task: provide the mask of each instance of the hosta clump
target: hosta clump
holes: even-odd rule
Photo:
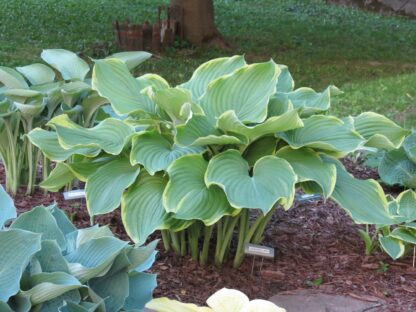
[[[11,200],[0,186],[0,246],[1,250],[0,263],[0,311],[42,311],[46,312],[93,311],[139,311],[151,299],[153,290],[156,286],[156,277],[152,274],[144,273],[154,262],[156,241],[144,247],[131,245],[114,237],[109,228],[96,226],[78,230],[72,224],[63,212],[54,205],[47,207],[40,206],[20,215],[9,227],[3,228],[5,221],[15,216],[15,211]]]
[[[54,191],[76,178],[86,182],[87,207],[91,216],[112,212],[121,204],[122,219],[127,232],[136,243],[143,243],[154,230],[161,230],[166,249],[172,249],[183,255],[188,253],[205,264],[209,256],[211,242],[215,242],[214,259],[219,266],[230,253],[234,253],[234,265],[239,266],[243,259],[245,243],[261,243],[264,230],[278,204],[286,209],[291,207],[297,187],[334,199],[360,223],[375,222],[382,225],[391,223],[384,194],[379,184],[372,180],[360,181],[348,174],[337,158],[365,146],[375,148],[386,145],[399,145],[407,132],[383,116],[373,113],[364,113],[356,117],[341,119],[323,114],[329,109],[331,96],[340,92],[333,85],[320,93],[308,88],[294,89],[294,82],[286,66],[276,64],[272,61],[248,65],[241,55],[212,60],[200,66],[194,73],[190,80],[173,88],[159,75],[146,75],[134,78],[124,63],[114,59],[96,61],[91,84],[99,95],[108,99],[119,118],[108,118],[94,128],[86,129],[74,123],[65,115],[57,116],[48,123],[54,132],[33,130],[28,137],[37,136],[37,144],[46,156],[58,162],[57,166],[42,186]],[[63,163],[61,155],[75,155],[70,162]],[[49,137],[59,144],[46,144]]]
[[[6,173],[6,188],[14,195],[20,185],[27,185],[27,194],[32,192],[36,182],[37,165],[39,160],[38,151],[36,147],[36,137],[34,137],[31,144],[24,135],[28,133],[35,127],[43,127],[54,116],[64,114],[74,121],[86,127],[92,126],[96,120],[107,116],[100,108],[104,105],[108,104],[108,100],[98,95],[96,91],[91,89],[90,79],[87,78],[90,68],[88,64],[74,53],[63,49],[49,49],[42,52],[41,57],[49,65],[38,63],[16,68],[16,69],[0,66],[0,158],[3,162]],[[131,69],[151,56],[146,52],[124,52],[115,54],[109,57],[122,60]],[[46,160],[42,167],[44,171],[44,177],[48,175],[48,164]],[[51,139],[50,144],[54,143]]]

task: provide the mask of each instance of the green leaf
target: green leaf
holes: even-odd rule
[[[91,216],[108,213],[114,210],[120,205],[121,197],[125,189],[129,187],[136,179],[139,174],[140,170],[139,166],[133,167],[127,158],[120,158],[111,161],[101,167],[88,178],[85,189],[86,193],[87,204],[88,210]]]
[[[208,117],[213,120],[225,112],[233,109],[239,120],[244,123],[248,122],[259,123],[265,120],[267,116],[267,110],[269,99],[275,92],[278,77],[280,70],[273,61],[268,61],[270,62],[247,65],[235,71],[230,75],[221,77],[209,84],[207,91],[200,100],[200,104]]]
[[[120,60],[124,62],[130,71],[145,61],[151,58],[152,54],[147,52],[141,51],[129,51],[127,52],[123,52],[115,53],[107,57],[107,59],[111,58],[115,58]]]
[[[250,143],[262,136],[269,134],[273,134],[302,127],[304,122],[300,119],[296,110],[292,110],[285,113],[283,115],[271,117],[264,122],[260,124],[252,126],[248,126],[242,123],[238,118],[234,111],[228,111],[222,114],[218,120],[217,127],[226,133],[236,133],[245,136]]]
[[[213,185],[218,185],[224,190],[231,205],[236,208],[256,208],[261,209],[264,214],[270,211],[278,201],[287,209],[291,206],[294,198],[296,177],[295,173],[287,161],[274,156],[266,156],[259,159],[254,166],[251,175],[248,163],[243,159],[238,151],[234,150],[228,150],[211,159],[206,172],[205,181],[208,186]]]
[[[297,149],[303,147],[308,147],[326,150],[335,152],[348,153],[353,151],[360,147],[364,142],[363,138],[356,132],[348,127],[350,126],[334,116],[315,115],[303,120],[304,124],[303,128],[288,131],[279,135],[293,148]]]
[[[108,225],[102,226],[97,225],[87,228],[77,230],[76,244],[76,248],[78,248],[83,244],[93,239],[95,239],[103,237],[114,237],[114,236]]]
[[[397,197],[398,207],[398,212],[400,216],[406,217],[407,221],[407,222],[416,220],[416,192],[411,190],[407,190],[403,192]]]
[[[58,136],[56,132],[51,131],[47,131],[40,128],[36,128],[27,135],[33,145],[37,146],[43,153],[48,158],[53,161],[61,162],[65,161],[70,157],[75,154],[84,155],[90,157],[95,157],[100,153],[100,149],[96,147],[77,148],[73,148],[65,149],[59,144]]]
[[[319,154],[310,149],[305,148],[294,150],[287,146],[279,150],[275,155],[284,159],[291,165],[298,177],[298,182],[313,181],[319,185],[325,197],[328,198],[332,193],[335,186],[337,174],[336,168],[334,164],[326,163],[320,158]]]
[[[123,149],[126,144],[130,139],[130,135],[134,133],[133,128],[122,121],[117,119],[111,118],[106,119],[96,126],[92,128],[83,128],[75,123],[66,115],[60,115],[50,120],[47,125],[53,127],[58,135],[59,144],[65,149],[78,148],[99,148],[112,155],[118,155]]]
[[[395,260],[399,258],[403,255],[405,251],[405,247],[403,243],[399,240],[389,236],[384,237],[380,235],[379,240],[380,244],[383,249],[391,258]]]
[[[149,302],[152,298],[152,294],[157,285],[156,276],[155,274],[142,273],[136,272],[130,272],[129,275],[129,295],[125,302],[124,309],[128,310],[137,309],[143,309],[147,302]]]
[[[38,117],[43,111],[45,107],[45,102],[34,102],[30,104],[26,104],[15,102],[14,103],[15,107],[20,111],[22,117],[26,120],[33,120],[33,118]]]
[[[47,178],[41,182],[39,186],[50,192],[57,192],[76,178],[68,166],[64,163],[57,163],[55,167],[51,172]]]
[[[337,171],[337,176],[335,188],[331,196],[352,218],[356,224],[378,224],[385,225],[394,224],[395,222],[390,216],[388,209],[388,204],[385,193],[380,185],[376,181],[371,179],[367,180],[361,180],[355,179],[352,175],[347,172],[340,162],[333,159],[331,161],[328,157],[327,161],[336,165]]]
[[[20,73],[13,69],[8,67],[0,66],[0,83],[3,84],[6,88],[15,89],[24,89],[28,88],[28,85],[23,77]]]
[[[63,98],[63,102],[70,107],[71,107],[80,99],[82,95],[91,90],[91,86],[88,84],[82,81],[75,81],[64,84],[61,89],[61,93]]]
[[[188,120],[190,114],[183,114],[182,108],[186,102],[191,105],[192,101],[192,96],[189,90],[178,88],[168,88],[157,91],[154,96],[154,100],[157,106],[166,112],[172,121],[176,124],[182,124]]]
[[[86,182],[89,177],[94,173],[101,167],[106,164],[115,159],[115,157],[110,157],[107,155],[103,155],[102,157],[98,157],[90,159],[88,158],[84,159],[81,161],[75,161],[69,164],[68,165],[70,169],[76,177],[80,180],[84,182]]]
[[[13,101],[15,101],[19,103],[23,103],[35,101],[36,102],[42,102],[42,94],[38,91],[26,89],[7,89],[3,94],[8,98]]]
[[[117,59],[105,59],[103,60],[97,60],[93,69],[92,84],[92,88],[98,92],[102,96],[109,100],[115,112],[120,115],[127,114],[137,110],[142,110],[146,112],[155,113],[155,105],[147,95],[141,92],[140,82],[133,77],[125,63]]]
[[[276,87],[276,92],[292,92],[295,84],[293,79],[286,65],[280,65],[279,63],[278,67],[279,67],[281,71],[279,77],[278,75],[278,79]]]
[[[176,160],[167,170],[169,176],[169,180],[164,193],[164,204],[166,211],[174,213],[175,218],[183,220],[201,220],[207,225],[212,225],[225,215],[232,215],[235,211],[229,204],[223,191],[217,185],[207,186],[204,181],[204,176],[209,163],[200,155],[186,155]]]
[[[22,214],[15,220],[11,226],[11,228],[24,230],[36,233],[42,234],[42,240],[56,240],[61,249],[65,251],[66,245],[66,240],[55,219],[47,208],[43,206],[38,206],[29,211]]]
[[[400,240],[404,242],[416,245],[416,236],[412,230],[404,228],[405,227],[399,227],[397,228],[396,228],[391,232],[389,236]]]
[[[248,163],[251,168],[254,165],[256,161],[265,156],[274,155],[276,150],[277,138],[273,136],[265,136],[255,141],[247,147],[243,155],[244,158]]]
[[[150,86],[155,91],[165,89],[170,87],[168,82],[162,77],[156,74],[149,74],[151,73],[137,77],[136,79],[139,83],[142,88],[145,88]]]
[[[197,101],[206,91],[210,83],[222,76],[230,74],[236,70],[246,65],[246,63],[243,56],[234,56],[232,57],[226,57],[214,59],[207,62],[199,66],[195,71],[189,81],[181,85],[182,88],[189,89],[191,92],[194,100]]]
[[[100,96],[94,92],[92,93],[82,100],[81,105],[83,109],[82,114],[83,112],[84,119],[85,121],[89,121],[93,118],[94,114],[100,106],[104,105],[109,103],[107,99],[103,97]]]
[[[361,113],[359,116],[353,118],[354,127],[357,132],[364,137],[367,141],[365,145],[369,147],[388,149],[395,149],[399,148],[409,131],[399,126],[389,119],[382,115],[371,112]]]
[[[13,199],[8,195],[1,185],[0,186],[0,230],[2,229],[4,225],[8,220],[16,218],[17,214],[16,213],[16,209],[14,205]]]
[[[390,151],[384,154],[382,158],[378,169],[381,179],[385,182],[392,185],[395,184],[401,184],[408,187],[412,188],[416,188],[416,163],[413,163],[407,156],[403,148],[398,149]]]
[[[90,69],[88,65],[84,60],[79,57],[74,53],[70,51],[62,49],[45,49],[41,54],[41,58],[47,63],[60,72],[64,80],[84,80]]]
[[[138,180],[128,191],[123,194],[121,205],[121,215],[124,226],[128,235],[135,243],[139,245],[144,243],[150,234],[151,234],[158,229],[167,229],[165,222],[168,218],[163,205],[163,194],[167,181],[162,175],[151,176],[144,172],[142,172]]]
[[[282,95],[281,93],[277,93],[271,97],[270,98],[268,105],[268,117],[278,116],[282,115],[287,112],[295,109],[291,101],[286,98],[284,98],[284,96],[282,100]]]
[[[406,138],[403,143],[403,147],[408,157],[415,163],[416,163],[416,132],[414,129],[411,134],[408,136]]]
[[[22,295],[28,295],[33,305],[39,304],[53,299],[71,290],[76,289],[82,287],[82,285],[76,278],[69,274],[62,272],[54,272],[52,273],[44,272],[39,274],[33,275],[31,276],[31,280],[32,288],[26,291],[22,291]]]
[[[16,67],[16,70],[26,77],[32,85],[39,85],[49,83],[54,81],[55,77],[55,72],[49,67],[43,64],[39,63],[35,63],[33,64],[21,67]]]
[[[41,249],[41,235],[17,229],[11,229],[7,231],[0,231],[0,246],[2,247],[0,255],[0,267],[2,268],[0,272],[0,301],[7,302],[11,296],[15,295],[20,290],[20,280],[24,270],[28,264],[32,256]]]
[[[150,132],[146,131],[134,136],[132,142],[132,148],[130,156],[130,162],[134,165],[138,163],[143,165],[150,174],[153,175],[158,171],[166,170],[173,161],[182,156],[188,154],[196,154],[201,153],[205,150],[200,147],[181,147],[174,144],[172,139],[155,131]]]

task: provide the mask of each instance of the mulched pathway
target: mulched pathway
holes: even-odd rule
[[[158,274],[158,287],[155,292],[155,296],[166,296],[186,302],[203,304],[210,294],[223,287],[234,288],[244,291],[250,298],[269,298],[277,293],[299,289],[310,289],[331,294],[348,294],[357,298],[370,301],[380,299],[386,302],[385,307],[377,311],[416,311],[416,269],[412,268],[412,257],[393,261],[380,251],[369,257],[364,255],[364,246],[357,232],[358,228],[337,204],[330,200],[310,203],[297,203],[288,211],[278,210],[273,217],[265,234],[264,244],[276,248],[275,261],[265,260],[259,273],[260,260],[256,261],[255,274],[251,276],[252,258],[246,258],[240,269],[233,269],[231,262],[220,269],[212,265],[201,267],[187,257],[181,258],[161,251],[151,271]],[[14,200],[19,213],[23,212],[34,206],[43,204],[47,205],[56,201],[60,207],[73,216],[74,223],[79,227],[89,226],[89,217],[86,211],[85,202],[80,201],[64,202],[61,194],[45,194],[40,189],[32,196],[25,196],[22,189]],[[96,221],[101,224],[109,224],[112,230],[122,239],[128,239],[121,224],[119,210],[114,213],[99,217]],[[359,178],[378,178],[376,171],[369,169],[358,163],[347,160],[343,161],[349,171]],[[397,194],[401,189],[386,188],[387,192]],[[0,169],[0,182],[5,173]]]

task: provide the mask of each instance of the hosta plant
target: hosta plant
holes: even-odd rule
[[[27,185],[27,194],[32,193],[36,180],[37,166],[39,157],[35,139],[32,145],[25,136],[35,127],[43,127],[54,116],[65,114],[73,121],[87,127],[93,125],[101,106],[108,104],[108,100],[98,95],[96,91],[92,90],[88,75],[90,68],[88,64],[74,53],[63,49],[49,49],[42,52],[41,57],[49,65],[38,63],[16,68],[16,69],[0,66],[0,158],[5,166],[6,174],[6,188],[14,195],[21,184]],[[132,69],[151,56],[146,52],[125,52],[115,54],[109,57],[121,59],[131,69]],[[48,175],[48,162],[45,157],[43,166],[44,176]]]
[[[337,159],[357,149],[400,145],[407,132],[383,116],[373,113],[364,113],[356,117],[341,119],[324,114],[329,109],[331,96],[340,92],[333,85],[320,93],[308,88],[294,89],[294,82],[286,66],[276,64],[272,61],[247,65],[242,55],[211,60],[198,68],[189,81],[173,88],[158,75],[146,75],[134,79],[124,62],[114,59],[95,61],[91,85],[101,96],[107,98],[120,118],[109,118],[90,129],[83,128],[64,115],[53,118],[48,124],[54,131],[50,132],[36,129],[28,135],[49,158],[57,161],[57,166],[42,186],[50,190],[57,190],[73,179],[79,179],[86,182],[87,206],[91,217],[110,212],[120,206],[124,225],[131,238],[137,243],[143,243],[154,230],[161,230],[165,247],[183,255],[188,253],[205,265],[212,249],[216,265],[221,265],[230,254],[234,254],[234,266],[240,266],[244,256],[244,246],[248,243],[261,243],[266,226],[278,206],[289,209],[293,203],[296,187],[305,191],[323,194],[324,198],[333,198],[359,222],[367,223],[376,219],[379,224],[391,223],[384,194],[379,184],[374,181],[360,181],[349,175]],[[69,154],[74,155],[70,162],[64,163],[59,159]],[[49,137],[59,144],[48,144]]]
[[[0,228],[0,247],[1,251],[0,264],[0,310],[5,312],[10,311],[22,312],[35,311],[49,312],[94,311],[116,312],[121,311],[140,311],[151,298],[153,290],[156,286],[156,277],[152,274],[144,273],[154,261],[156,241],[144,247],[129,244],[114,237],[109,228],[95,226],[78,230],[72,224],[63,212],[54,205],[47,207],[40,206],[22,214],[7,227],[4,227],[5,220],[15,217],[11,199],[4,195],[0,185]],[[9,211],[9,215],[5,216],[3,211]]]
[[[188,304],[166,298],[160,298],[154,299],[145,306],[156,312],[286,312],[286,310],[269,301],[258,299],[250,301],[246,295],[240,291],[232,289],[223,288],[212,295],[207,300],[208,307],[199,307],[194,304]]]

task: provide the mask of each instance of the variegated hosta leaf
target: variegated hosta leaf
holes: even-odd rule
[[[88,65],[84,60],[79,57],[74,53],[70,51],[62,49],[45,49],[41,54],[41,58],[47,63],[53,67],[60,72],[64,80],[84,80],[90,69]]]
[[[280,65],[279,63],[278,67],[280,68],[281,72],[278,78],[278,79],[276,87],[276,92],[283,92],[288,93],[293,91],[295,84],[291,74],[290,73],[287,66],[285,65]]]
[[[231,312],[239,312],[243,310],[245,306],[249,305],[249,298],[245,294],[240,291],[233,289],[222,288],[222,289],[218,291],[209,297],[207,301],[208,306],[212,308],[214,312],[224,311]]]
[[[386,196],[381,186],[376,181],[371,179],[367,180],[361,180],[355,179],[352,175],[348,173],[339,161],[327,158],[327,161],[336,165],[337,175],[335,188],[331,196],[343,209],[345,209],[355,222],[361,224],[376,224],[387,225],[396,223],[390,215],[388,209],[388,203],[386,199]]]
[[[279,307],[273,303],[269,301],[260,299],[256,299],[251,301],[240,311],[243,312],[259,312],[257,311],[266,312],[286,312],[286,310],[282,308]]]
[[[207,62],[201,65],[196,69],[191,78],[188,82],[182,84],[181,87],[188,89],[191,91],[193,98],[196,102],[207,90],[209,84],[213,81],[222,76],[230,74],[236,70],[246,65],[246,63],[243,56],[234,56],[232,57],[226,57],[214,59]]]
[[[207,116],[213,121],[225,112],[230,110],[234,110],[238,118],[244,123],[259,123],[264,121],[267,116],[267,110],[269,99],[276,91],[276,85],[280,69],[273,61],[269,62],[247,65],[235,71],[229,75],[221,77],[209,84],[207,91],[200,100],[200,104]]]
[[[114,260],[127,245],[128,243],[113,237],[103,237],[91,240],[83,244],[76,250],[66,255],[65,257],[69,264],[70,273],[78,279],[82,283],[84,283],[90,279],[106,273],[109,269]]]
[[[157,106],[167,113],[171,120],[176,124],[182,124],[186,122],[191,116],[190,115],[191,112],[189,110],[188,114],[183,114],[182,108],[184,104],[189,103],[189,105],[192,105],[192,96],[189,90],[185,89],[177,88],[170,88],[157,91],[154,96],[154,100]]]
[[[391,232],[389,236],[400,240],[406,243],[416,245],[416,231],[413,230],[408,228],[402,227],[397,227]]]
[[[416,220],[416,192],[411,190],[406,190],[408,191],[403,192],[398,196],[396,200],[398,204],[398,214],[401,216],[406,217],[407,221],[405,222],[408,222]]]
[[[86,158],[80,161],[74,161],[67,165],[75,176],[81,181],[86,182],[89,177],[99,169],[99,168],[113,160],[117,157],[106,155],[90,159]]]
[[[17,293],[20,288],[20,279],[32,256],[41,249],[41,235],[18,229],[12,229],[0,232],[0,245],[2,246],[0,258],[0,267],[2,268],[0,272],[0,301],[7,302],[9,298]]]
[[[8,220],[16,218],[16,211],[13,200],[12,199],[3,188],[0,184],[0,230],[2,229],[4,225]]]
[[[335,186],[337,173],[336,172],[336,168],[334,164],[326,163],[320,158],[319,154],[308,148],[303,148],[295,150],[288,147],[284,147],[275,154],[280,158],[287,160],[294,170],[298,177],[298,182],[313,181],[319,185],[325,197],[328,198],[332,193]]]
[[[408,136],[406,138],[403,143],[403,147],[408,157],[415,163],[416,163],[416,130],[413,130],[411,134]]]
[[[107,57],[107,59],[110,58],[115,58],[120,60],[124,62],[130,71],[145,61],[151,58],[152,54],[144,51],[126,51],[128,52],[123,52],[115,53]]]
[[[385,116],[370,112],[365,112],[356,117],[353,118],[353,122],[355,130],[367,140],[365,146],[390,150],[399,148],[409,131],[399,126]]]
[[[41,92],[35,90],[25,89],[6,89],[3,93],[7,98],[13,101],[20,103],[34,102],[34,101],[38,102],[42,102],[42,98],[43,96]]]
[[[150,86],[155,91],[165,89],[170,87],[168,82],[162,77],[156,74],[149,74],[151,73],[137,77],[136,80],[140,82],[139,83],[142,88],[145,88]]]
[[[28,88],[28,85],[23,77],[20,73],[13,69],[8,67],[0,66],[0,84],[4,85],[6,88],[15,89],[24,89]]]
[[[199,307],[194,304],[187,303],[183,303],[178,301],[169,299],[165,297],[159,298],[154,299],[146,304],[146,308],[150,309],[157,312],[213,312],[213,310],[209,308],[205,307]]]
[[[204,152],[204,148],[200,147],[181,147],[174,144],[173,139],[163,135],[155,131],[150,132],[146,131],[134,136],[132,142],[132,149],[130,155],[130,162],[134,165],[138,163],[144,166],[148,172],[153,176],[156,171],[166,170],[173,161],[182,156],[188,154],[196,154]]]
[[[15,220],[11,226],[11,228],[15,229],[19,229],[36,233],[42,234],[42,240],[55,240],[63,251],[66,247],[66,240],[63,233],[60,229],[55,219],[51,214],[47,208],[42,206],[38,206],[27,212],[21,215]]]
[[[207,225],[212,225],[225,215],[232,215],[235,211],[228,202],[224,193],[217,185],[207,186],[204,181],[204,177],[208,164],[202,155],[186,155],[176,160],[167,170],[169,176],[169,180],[164,193],[164,204],[166,211],[174,213],[175,218],[183,220],[201,220]]]
[[[44,102],[35,102],[26,104],[15,102],[14,101],[14,105],[20,112],[22,117],[26,120],[30,120],[34,118],[39,116],[43,111],[45,107],[46,103]]]
[[[82,100],[81,105],[83,109],[82,114],[83,112],[84,120],[87,121],[91,121],[92,118],[94,114],[100,106],[110,103],[109,102],[106,98],[100,96],[94,92],[92,93]]]
[[[100,149],[96,147],[74,148],[65,149],[60,146],[57,133],[52,131],[47,131],[40,128],[36,128],[27,135],[33,145],[37,146],[42,152],[46,157],[53,161],[61,162],[66,160],[70,157],[75,154],[84,155],[90,157],[95,157],[100,153]]]
[[[86,191],[87,207],[91,216],[108,213],[115,209],[120,205],[121,197],[125,189],[129,187],[136,179],[141,169],[137,166],[133,167],[127,158],[117,158],[104,165],[88,177],[85,190]]]
[[[234,150],[229,150],[212,158],[208,166],[205,178],[205,182],[209,186],[214,184],[219,186],[224,190],[231,205],[236,208],[256,208],[261,209],[264,214],[271,210],[279,200],[286,210],[292,205],[295,191],[296,175],[292,168],[286,160],[273,156],[266,156],[259,159],[255,164],[251,174],[249,164],[243,159],[238,151]]]
[[[232,144],[242,144],[246,143],[243,137],[237,137],[234,135],[225,135],[221,133],[215,128],[211,122],[206,116],[202,115],[198,115],[194,114],[185,124],[177,126],[177,133],[175,138],[175,142],[179,145],[184,146],[199,146],[215,144],[221,145]]]
[[[302,127],[304,122],[300,119],[296,110],[292,110],[287,112],[282,115],[268,118],[265,122],[258,124],[259,125],[248,126],[242,123],[238,118],[234,111],[228,111],[222,114],[218,120],[217,127],[226,133],[236,133],[245,136],[249,142],[251,142],[262,136],[269,134],[274,134],[278,132],[282,132]]]
[[[297,149],[303,147],[308,147],[336,152],[347,153],[354,151],[364,143],[364,139],[355,131],[351,129],[349,125],[337,118],[332,116],[315,115],[303,120],[304,127],[279,134],[291,147]]]
[[[399,240],[395,238],[388,236],[380,236],[379,239],[380,244],[383,249],[391,258],[395,260],[399,258],[403,255],[405,251],[405,247],[402,241]]]
[[[88,84],[82,81],[75,81],[64,84],[61,89],[61,93],[63,97],[63,100],[65,104],[71,107],[76,103],[83,94],[91,90],[91,86]]]
[[[128,125],[120,120],[112,118],[105,119],[98,125],[93,128],[83,128],[75,123],[66,115],[59,115],[48,122],[48,125],[54,127],[58,135],[58,139],[61,146],[66,149],[86,147],[95,148],[99,148],[112,155],[118,155],[123,149],[125,145],[130,139],[130,135],[134,133],[134,130]]]
[[[151,176],[144,172],[142,172],[138,180],[128,191],[123,194],[121,205],[121,213],[123,224],[129,236],[136,244],[140,245],[144,243],[150,234],[151,234],[158,229],[166,229],[168,228],[165,222],[168,217],[163,205],[163,192],[167,183],[167,179],[161,175]]]
[[[33,64],[21,67],[16,67],[16,70],[26,77],[32,85],[39,85],[49,83],[54,81],[55,77],[55,73],[49,66],[39,63],[35,63]]]
[[[113,59],[98,60],[95,63],[92,79],[92,88],[98,92],[102,96],[109,100],[115,112],[120,115],[127,114],[137,110],[140,110],[151,113],[155,113],[155,106],[154,104],[147,94],[141,93],[140,82],[133,77],[125,63],[117,59]]]
[[[51,192],[58,192],[62,188],[67,185],[71,182],[76,178],[66,163],[57,163],[54,169],[50,172],[49,176],[40,183],[40,187]]]
[[[407,187],[416,188],[416,163],[412,162],[407,156],[403,148],[398,149],[390,151],[385,153],[382,158],[378,169],[380,177],[385,182],[392,185],[395,184],[401,184]]]
[[[32,305],[36,305],[53,299],[71,290],[76,289],[82,287],[81,283],[77,279],[71,275],[63,272],[53,272],[51,273],[44,272],[31,276],[30,280],[32,287],[31,289],[22,292],[22,295],[29,295]]]
[[[243,157],[248,163],[250,167],[254,166],[255,162],[264,156],[273,155],[275,154],[276,147],[278,139],[273,136],[266,136],[257,140],[250,144],[244,152]]]
[[[303,87],[291,92],[284,93],[279,91],[276,95],[276,97],[282,104],[289,101],[293,104],[294,107],[302,110],[303,115],[309,115],[313,113],[319,112],[326,111],[330,108],[330,104],[331,96],[338,95],[342,93],[337,87],[333,86],[329,86],[327,89],[320,93],[317,92],[310,88]]]

